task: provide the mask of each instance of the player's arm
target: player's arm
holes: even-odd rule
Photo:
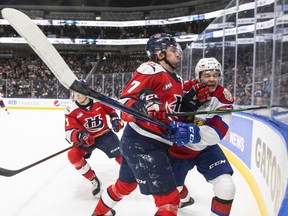
[[[0,100],[0,104],[1,108],[5,108],[5,105],[3,100]]]
[[[83,128],[83,126],[78,123],[77,118],[76,120],[73,116],[67,115],[65,115],[65,137],[70,143],[81,142],[86,142],[90,135],[88,131]]]
[[[184,82],[183,87],[184,94],[183,95],[181,107],[181,111],[184,112],[190,112],[195,111],[204,103],[210,100],[211,100],[211,95],[208,86],[199,82],[195,80],[188,80]]]
[[[224,137],[229,129],[229,125],[231,120],[231,113],[220,115],[208,115],[205,120],[205,123],[200,121],[194,124],[192,123],[172,122],[171,121],[171,126],[175,128],[174,133],[170,134],[163,134],[163,137],[171,141],[176,143],[179,147],[184,145],[188,147],[195,144],[200,145],[214,145],[220,142]],[[227,104],[226,107],[231,107],[231,104]],[[220,107],[225,107],[222,103]]]
[[[231,119],[231,114],[225,114],[221,115],[214,115],[213,117],[209,118],[206,119],[205,125],[199,126],[200,130],[199,133],[201,137],[201,141],[197,144],[210,145],[214,145],[220,142],[225,136],[229,128],[229,126]]]
[[[120,117],[118,115],[115,109],[112,108],[103,104],[101,104],[102,107],[105,111],[108,116],[109,114],[110,120],[110,122],[112,126],[113,131],[115,132],[119,132],[124,126],[124,124]]]
[[[158,82],[162,81],[161,76],[161,70],[157,64],[151,65],[153,63],[145,63],[140,66],[136,71],[131,79],[124,89],[122,94],[119,100],[126,105],[144,113],[154,118],[161,120],[163,119],[165,107],[162,104],[156,93],[154,91],[158,86]],[[131,115],[125,113],[121,113],[121,117],[124,121],[129,122],[133,122],[137,120]]]
[[[200,132],[201,140],[198,144],[203,145],[213,145],[219,143],[225,136],[229,128],[230,122],[232,117],[231,113],[225,113],[227,114],[215,115],[217,114],[203,115],[204,123],[199,127],[200,129],[199,134]],[[212,93],[213,99],[212,101],[211,99],[211,110],[222,110],[233,109],[234,100],[233,96],[230,91],[225,88],[221,86],[219,86],[216,91]],[[198,116],[198,117],[202,117],[203,116]]]

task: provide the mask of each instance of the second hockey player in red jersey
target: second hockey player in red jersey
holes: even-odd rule
[[[0,107],[4,109],[6,109],[4,110],[8,113],[6,114],[9,114],[8,110],[4,103],[4,101],[0,93]]]
[[[114,158],[120,164],[122,158],[120,154],[119,145],[119,137],[113,132],[118,132],[125,126],[117,114],[115,110],[99,102],[93,100],[75,91],[74,96],[75,101],[71,105],[66,108],[65,119],[65,127],[66,139],[71,143],[77,143],[81,141],[82,145],[72,148],[68,153],[69,160],[78,171],[82,175],[92,183],[92,195],[99,196],[101,189],[101,184],[95,172],[86,160],[90,157],[94,149],[97,148],[101,150],[110,158]],[[106,115],[109,115],[113,131],[110,130]]]

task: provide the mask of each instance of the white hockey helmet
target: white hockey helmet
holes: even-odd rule
[[[216,70],[220,72],[220,78],[221,78],[223,74],[222,73],[222,69],[221,65],[216,59],[211,57],[212,58],[203,58],[199,60],[195,68],[195,76],[196,80],[200,81],[200,72],[205,71],[212,70]]]

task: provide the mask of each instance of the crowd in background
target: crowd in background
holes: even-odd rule
[[[40,58],[35,55],[21,56],[5,58],[0,58],[0,92],[4,97],[17,98],[69,98],[69,92],[61,85],[53,74],[42,61]],[[90,70],[91,66],[90,60],[92,60],[90,56],[63,55],[64,59],[68,65],[74,72],[80,79]]]
[[[64,99],[70,97],[70,92],[62,86],[43,62],[35,55],[27,55],[29,56],[0,58],[0,92],[4,97],[13,98],[59,98]],[[61,54],[65,61],[79,79],[83,79],[87,78],[88,82],[93,89],[110,97],[118,98],[124,86],[128,82],[137,66],[147,60],[145,54],[137,56],[113,54],[101,57],[99,65],[93,74],[89,74],[92,68],[99,60],[99,55],[87,54]],[[255,80],[254,92],[252,94],[252,88],[253,76],[251,63],[243,61],[238,64],[237,73],[236,93],[235,97],[237,105],[251,105],[251,100],[254,95],[254,105],[269,105],[271,93],[271,80],[264,73]],[[234,65],[224,64],[224,84],[229,90],[234,91],[234,79],[235,69]],[[288,104],[288,98],[286,94],[288,90],[288,76],[283,76],[281,87],[282,85],[281,93],[283,97],[282,105]]]
[[[72,25],[56,26],[39,26],[45,35],[50,38],[56,38],[85,39],[83,38],[90,39],[132,39],[147,38],[156,32],[166,32],[174,36],[177,36],[185,34],[197,34],[202,32],[206,28],[209,23],[204,20],[191,23],[193,22],[179,23],[181,24],[160,25],[140,27],[118,28],[101,27],[79,26]],[[0,37],[19,37],[19,35],[11,26],[5,25],[0,26]]]
[[[205,48],[205,57],[214,57],[221,62],[224,69],[223,84],[234,94],[236,105],[268,105],[274,103],[272,94],[276,95],[278,102],[284,105],[288,105],[288,63],[286,67],[284,62],[288,62],[288,53],[281,51],[281,56],[272,61],[273,43],[269,38],[263,43],[256,44],[258,46],[254,51],[254,44],[248,43],[237,46],[237,59],[235,52],[235,47],[222,44],[217,46],[217,42],[223,42],[221,37],[219,40],[207,37],[205,41],[208,47]],[[0,50],[0,92],[4,97],[17,98],[70,98],[70,92],[62,86],[41,60],[34,54],[29,55],[25,54],[20,55],[13,52],[5,56],[1,55],[4,50]],[[117,54],[85,53],[60,53],[65,61],[79,79],[86,79],[91,88],[110,97],[118,98],[123,88],[130,78],[136,67],[147,60],[145,52],[139,55],[123,54],[120,49]],[[72,22],[61,26],[39,26],[47,37],[64,38],[87,38],[118,39],[147,38],[156,32],[165,32],[177,36],[185,34],[202,34],[204,29],[209,33],[209,25],[213,19],[199,20],[167,25],[157,25],[116,28],[111,27],[77,26]],[[188,15],[201,11],[200,8],[182,8],[169,9],[169,13],[164,10],[149,11],[147,16],[137,11],[133,12],[133,16],[122,16],[124,13],[112,12],[101,12],[101,20],[131,21],[138,17],[139,20],[148,19],[160,19]],[[95,13],[88,13],[48,12],[36,9],[23,11],[29,16],[34,19],[38,18],[51,20],[55,19],[74,20],[91,20],[95,19]],[[0,25],[0,37],[20,37],[10,25]],[[259,8],[259,12],[273,12],[275,4],[269,4]],[[239,18],[245,17],[254,17],[254,10],[248,10],[244,13],[239,12]],[[227,16],[225,20],[235,22],[234,14]],[[233,42],[235,38],[225,37],[225,43]],[[202,8],[205,12],[216,9],[216,7]],[[242,39],[254,37],[249,34],[245,35],[241,34]],[[194,57],[198,58],[203,55],[202,50]],[[282,73],[271,74],[275,68]],[[281,49],[286,50],[287,43],[283,43]],[[91,69],[96,65],[96,71],[91,74]],[[209,40],[216,45],[210,47]],[[257,34],[262,35],[261,30]],[[267,31],[272,33],[273,29]],[[275,62],[273,66],[271,62]]]

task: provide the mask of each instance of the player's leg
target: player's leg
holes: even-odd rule
[[[92,194],[95,195],[99,194],[101,190],[101,183],[97,177],[94,171],[89,164],[86,159],[87,159],[86,155],[90,155],[88,157],[92,154],[87,152],[84,149],[76,147],[77,148],[73,148],[69,151],[68,152],[68,158],[70,162],[81,175],[90,181],[92,185],[91,190],[92,190]]]
[[[129,166],[133,172],[135,177],[137,180],[141,193],[145,195],[153,195],[157,209],[156,215],[161,216],[173,216],[177,215],[178,206],[179,204],[179,193],[176,187],[176,183],[174,177],[167,154],[167,150],[168,146],[162,143],[146,137],[141,137],[122,137],[121,142],[121,151],[123,155]],[[124,172],[120,172],[120,180],[127,182],[129,182]]]
[[[235,185],[233,181],[232,176],[229,174],[223,174],[208,182],[210,182],[213,186],[213,188],[215,196],[213,197],[211,207],[211,216],[228,215],[230,214],[231,209],[235,194]]]
[[[195,162],[193,158],[184,160],[185,159],[178,159],[171,157],[170,156],[170,161],[173,172],[176,181],[178,192],[179,190],[180,199],[179,208],[184,208],[184,207],[192,205],[195,201],[193,197],[191,197],[187,188],[185,184],[184,183],[189,170],[193,169]]]
[[[211,215],[229,215],[231,210],[236,190],[235,185],[232,178],[233,170],[228,160],[218,145],[215,145],[210,147],[206,150],[202,154],[198,156],[198,161],[197,168],[199,172],[203,174],[207,181],[213,185],[214,195],[215,195],[212,200],[211,207]]]
[[[179,208],[183,208],[191,205],[194,204],[195,201],[193,197],[190,196],[188,189],[185,184],[182,186],[177,187],[178,191],[179,191],[180,199]]]
[[[113,131],[110,131],[108,132],[102,136],[96,139],[95,140],[95,145],[101,150],[110,158],[114,158],[117,163],[121,165],[122,157],[120,153],[120,141],[118,137]]]
[[[153,195],[154,201],[155,199],[155,204],[157,208],[157,212],[156,212],[155,216],[176,216],[178,211],[179,199],[179,193],[177,189],[175,189],[175,190],[169,193],[161,195]]]
[[[120,168],[120,175],[125,175],[125,177],[130,180],[126,182],[119,180],[118,178],[115,184],[111,185],[104,191],[103,192],[99,201],[97,204],[92,216],[101,215],[105,215],[111,211],[113,211],[114,206],[115,206],[122,200],[124,196],[128,195],[137,188],[137,184],[132,171],[126,161],[124,157],[123,158]]]

